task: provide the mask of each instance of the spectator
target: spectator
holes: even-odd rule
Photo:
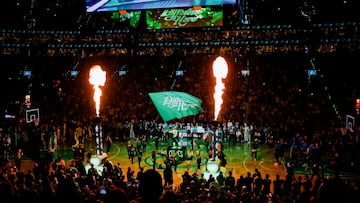
[[[19,197],[14,188],[9,182],[0,182],[0,192],[1,202],[6,203],[15,203],[19,201]]]
[[[173,190],[168,190],[162,195],[161,199],[161,203],[180,203],[180,201],[176,194]]]
[[[139,184],[139,193],[141,197],[141,203],[160,203],[160,198],[163,192],[163,187],[162,178],[160,174],[157,171],[152,169],[149,169],[144,172],[142,180]]]
[[[229,171],[228,174],[228,176],[226,176],[225,181],[225,186],[229,188],[231,190],[233,190],[235,186],[236,181],[232,174],[233,174],[232,171]]]
[[[122,188],[116,187],[114,187],[112,188],[104,194],[104,197],[102,197],[104,203],[126,203],[130,202],[128,196],[128,194]]]
[[[220,187],[223,187],[225,182],[225,176],[224,176],[222,171],[220,171],[218,177],[217,175],[216,179]]]
[[[263,185],[262,189],[261,194],[265,197],[270,194],[271,190],[272,179],[271,181],[270,176],[269,174],[265,174],[265,177],[263,181]]]

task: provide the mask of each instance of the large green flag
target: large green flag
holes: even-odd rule
[[[193,115],[196,115],[204,111],[201,106],[202,100],[196,97],[184,92],[170,91],[165,91],[161,92],[156,92],[148,93],[159,113],[165,122],[171,120],[175,118],[181,118]]]

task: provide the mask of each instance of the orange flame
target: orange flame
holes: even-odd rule
[[[97,65],[93,65],[95,66],[92,66],[89,75],[89,80],[90,84],[92,84],[94,89],[94,93],[93,98],[95,102],[96,114],[99,118],[100,110],[100,98],[102,95],[102,91],[100,88],[100,86],[104,86],[105,85],[106,77],[106,72],[102,70],[101,66]]]
[[[224,58],[219,56],[220,57],[217,57],[213,63],[213,75],[215,76],[216,80],[215,91],[213,96],[215,100],[215,106],[214,119],[217,120],[223,101],[222,97],[223,91],[225,88],[225,86],[222,80],[226,78],[228,73],[228,67],[227,63]]]

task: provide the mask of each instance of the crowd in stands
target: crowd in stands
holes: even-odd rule
[[[141,170],[136,174],[130,169],[126,172],[121,169],[120,163],[114,164],[109,160],[105,160],[106,169],[101,174],[92,165],[86,173],[82,160],[73,160],[69,166],[65,166],[64,161],[60,158],[56,161],[55,170],[44,171],[36,162],[32,170],[25,171],[12,167],[1,167],[0,187],[1,202],[8,203],[37,202],[62,202],[67,201],[83,203],[104,202],[121,202],[144,203],[204,202],[226,202],[230,203],[247,202],[251,203],[256,202],[287,202],[308,203],[313,202],[320,203],[332,201],[338,202],[342,201],[352,203],[359,202],[358,180],[342,180],[339,176],[329,179],[322,175],[304,175],[296,176],[290,173],[283,179],[278,174],[274,180],[269,179],[269,174],[262,174],[257,170],[234,178],[230,170],[227,175],[221,173],[216,177],[210,175],[208,179],[204,178],[204,174],[191,174],[186,170],[182,176],[182,181],[180,185],[170,184],[165,185],[161,173],[156,169]]]

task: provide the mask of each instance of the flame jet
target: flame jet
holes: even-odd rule
[[[106,81],[106,72],[102,70],[101,66],[97,65],[95,65],[91,67],[89,75],[89,82],[92,86],[93,84],[94,92],[93,98],[95,102],[96,114],[98,118],[100,114],[100,98],[102,95],[102,91],[100,87],[100,86],[104,86]]]
[[[215,91],[213,96],[215,100],[215,107],[214,116],[214,120],[217,120],[223,101],[222,97],[224,89],[225,89],[225,85],[222,80],[226,78],[228,73],[228,65],[224,58],[220,56],[218,57],[217,57],[213,63],[213,74],[216,79]]]

